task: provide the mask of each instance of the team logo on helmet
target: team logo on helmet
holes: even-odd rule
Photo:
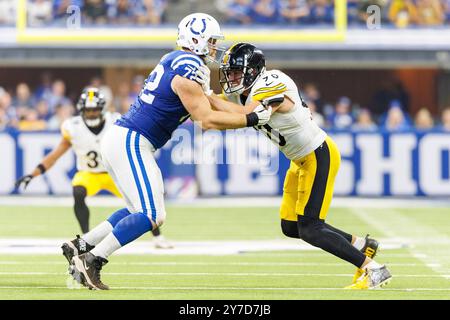
[[[193,25],[196,20],[195,16],[189,25],[190,25],[190,30],[193,34],[198,35],[199,35],[205,32],[206,28],[206,19],[201,19],[202,23],[203,23],[203,27],[201,31],[196,31],[193,29]]]

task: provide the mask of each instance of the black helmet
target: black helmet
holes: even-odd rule
[[[84,121],[88,127],[96,127],[100,125],[103,121],[103,113],[104,115],[106,101],[104,95],[100,92],[98,88],[94,87],[86,87],[83,91],[78,101],[77,105],[77,109],[81,115]],[[86,118],[85,113],[86,110],[97,110],[101,111],[98,117],[94,118]]]
[[[237,43],[228,49],[223,56],[220,67],[220,83],[225,93],[229,94],[232,93],[242,94],[246,90],[252,87],[261,74],[265,71],[265,58],[263,52],[252,45],[247,43]],[[240,76],[236,77],[235,71],[240,71]],[[231,79],[229,77],[233,75]],[[238,82],[239,80],[239,84],[235,84]]]

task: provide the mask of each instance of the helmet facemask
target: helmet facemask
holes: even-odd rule
[[[242,68],[232,68],[229,66],[224,67],[220,66],[220,77],[219,81],[223,89],[226,94],[241,94],[245,91],[244,80],[245,80],[244,71]]]
[[[205,62],[208,64],[216,65],[220,65],[221,62],[224,55],[226,51],[226,47],[222,47],[217,45],[217,41],[221,39],[219,39],[213,37],[208,40],[208,52],[205,56]]]
[[[103,108],[83,108],[81,112],[81,113],[83,120],[88,127],[93,128],[100,126],[103,122],[104,121]],[[98,114],[96,115],[91,116],[91,115],[94,111]]]
[[[105,102],[104,96],[95,88],[89,88],[83,92],[81,96],[77,105],[77,108],[79,111],[83,120],[87,126],[91,128],[95,128],[99,126],[104,122]]]
[[[256,70],[247,66],[230,66],[230,64],[222,64],[220,67],[220,77],[219,81],[223,89],[226,94],[241,94],[245,91],[251,88],[256,82],[264,71],[264,70],[258,74]],[[246,60],[244,63],[246,64]]]

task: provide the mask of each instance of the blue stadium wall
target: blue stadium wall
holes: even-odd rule
[[[189,123],[184,125],[174,133],[173,139],[155,155],[164,177],[166,190],[168,197],[232,195],[239,196],[269,196],[282,194],[284,176],[290,162],[261,134],[252,129],[234,130],[225,132],[211,131],[202,134],[198,128]],[[335,187],[335,195],[347,196],[450,196],[450,132],[436,131],[372,132],[330,131],[329,133],[339,146],[342,158],[341,165]],[[17,178],[31,171],[40,161],[61,139],[59,132],[30,132],[4,131],[0,134],[1,161],[0,170],[0,194],[5,195],[18,193],[13,184]],[[76,171],[74,154],[68,151],[45,176],[34,179],[24,193],[40,195],[45,194],[66,195],[71,194],[71,179]]]

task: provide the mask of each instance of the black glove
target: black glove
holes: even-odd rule
[[[30,182],[33,178],[34,177],[30,174],[25,176],[24,176],[20,178],[16,181],[15,186],[17,188],[19,188],[22,183],[24,184],[24,190],[25,190]]]

